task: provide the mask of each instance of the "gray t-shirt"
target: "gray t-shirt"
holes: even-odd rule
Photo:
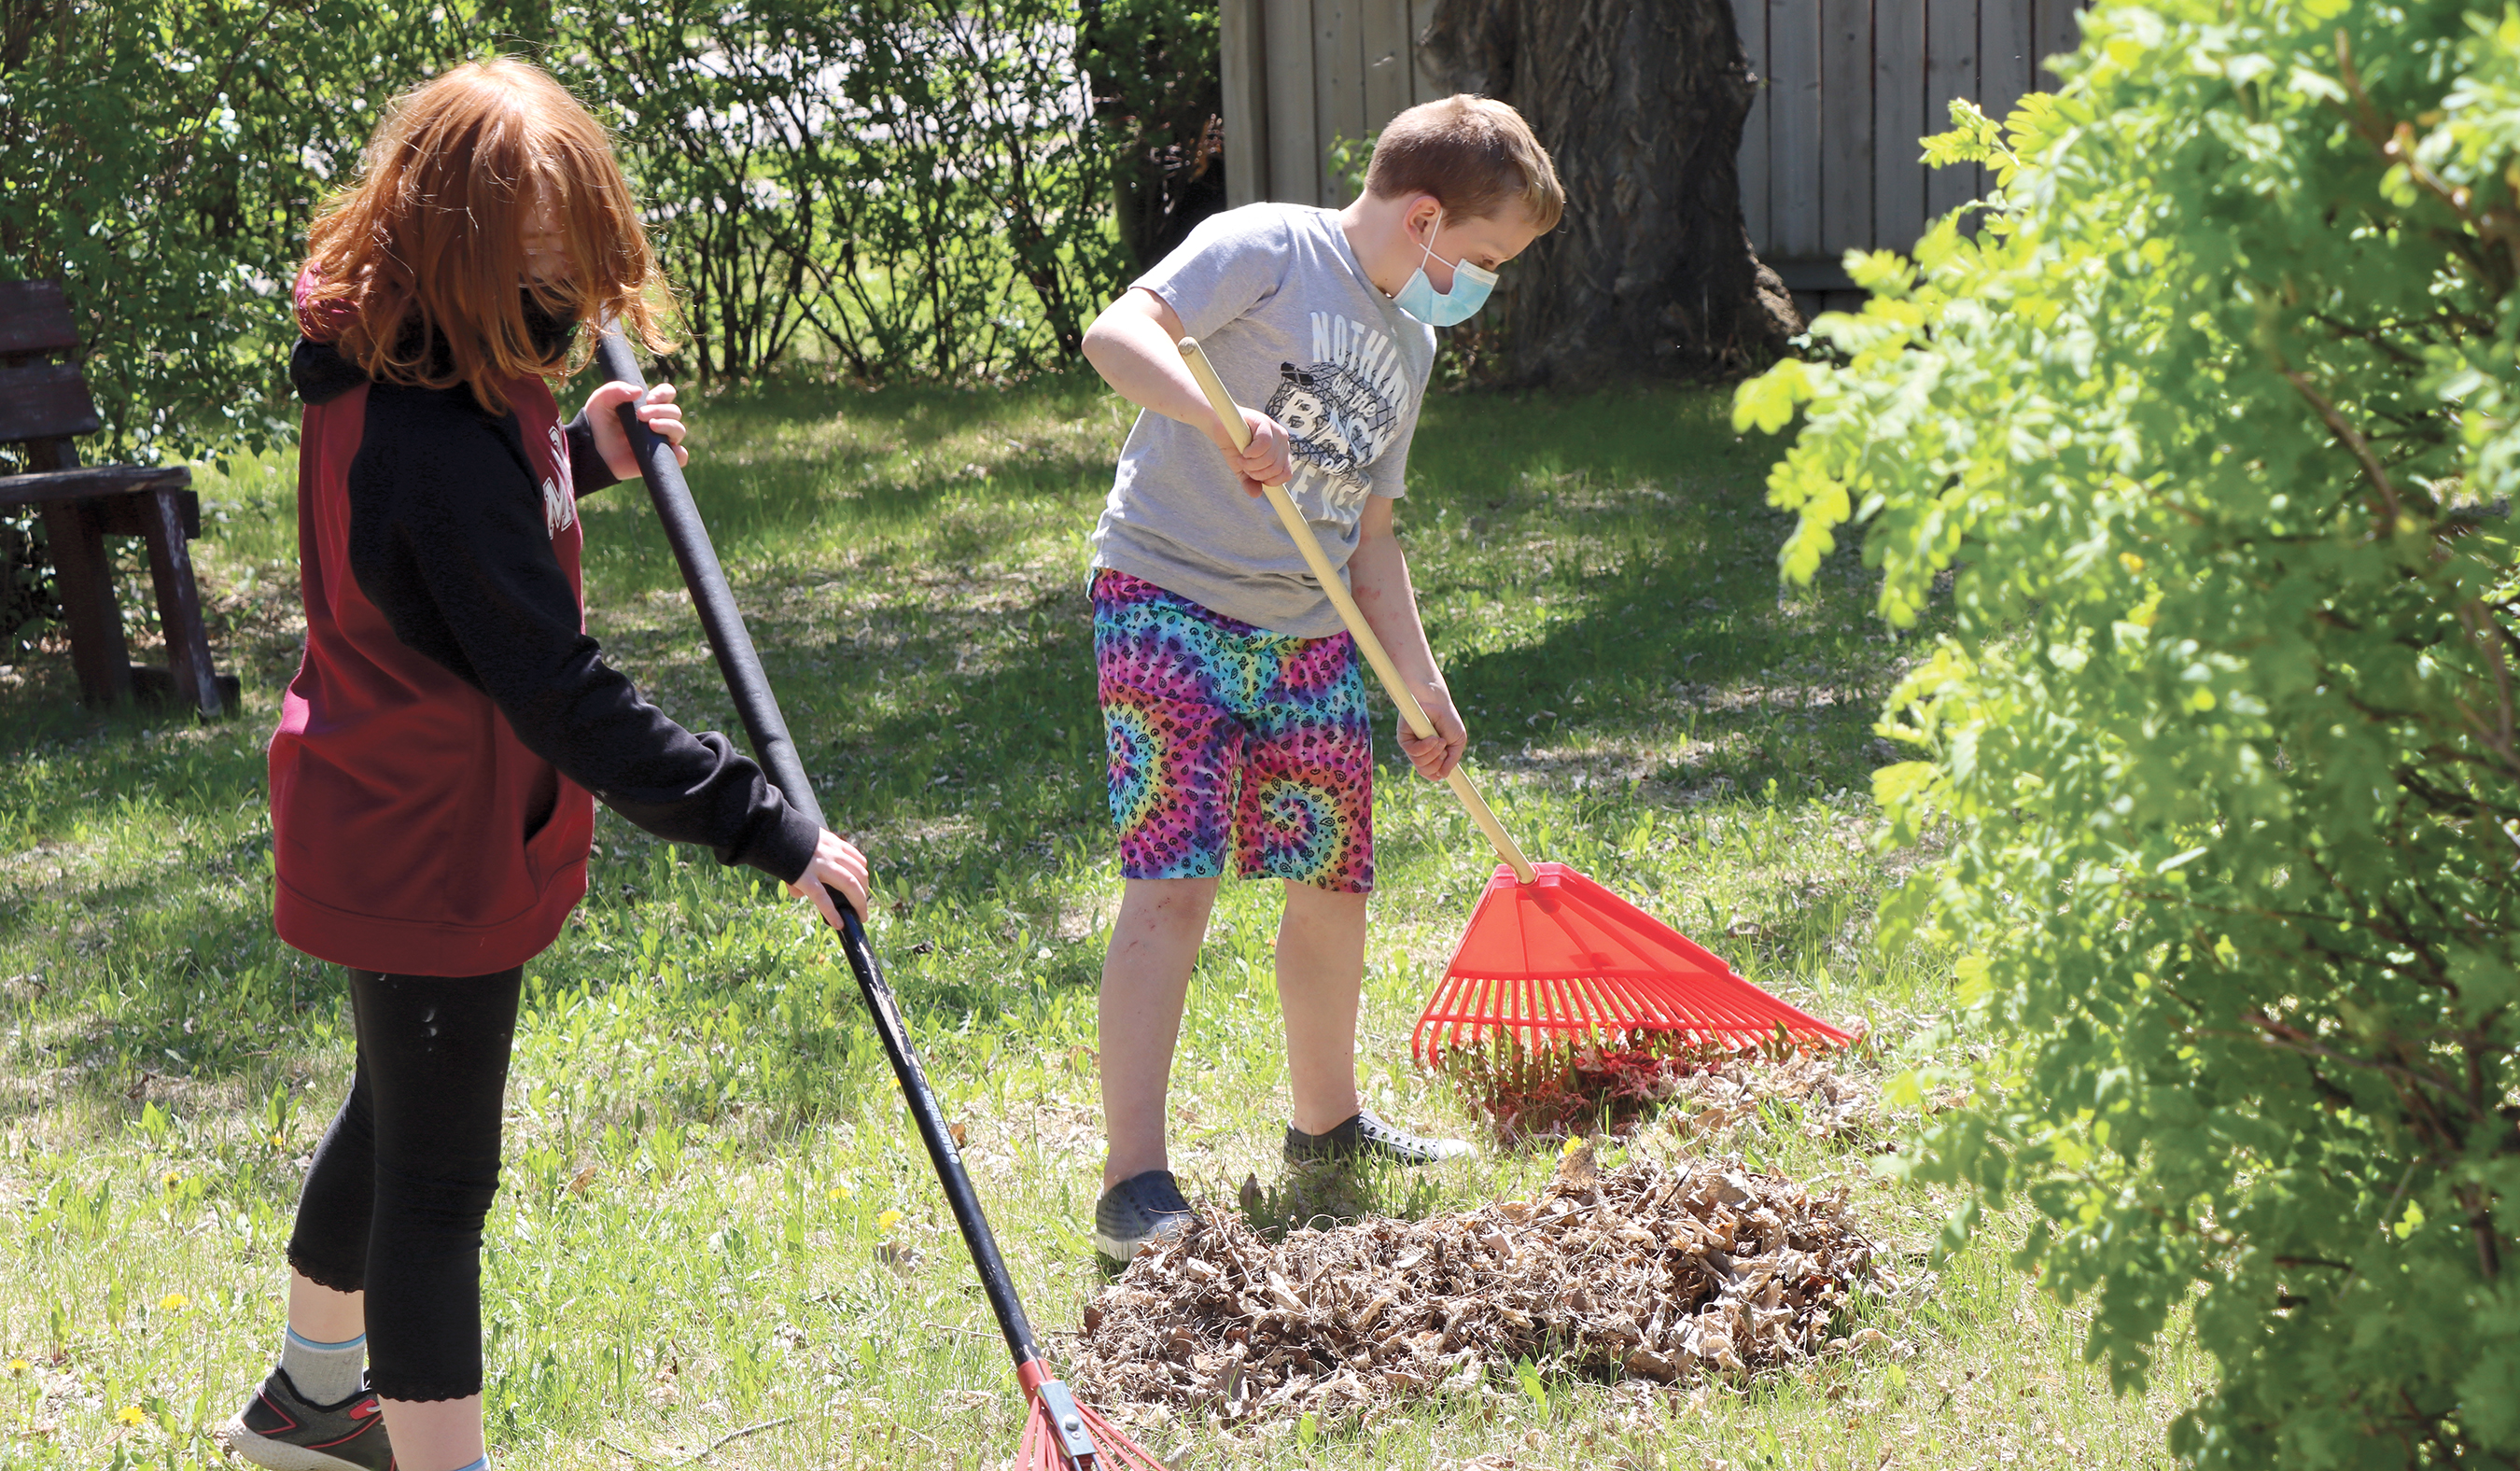
[[[1397,499],[1434,350],[1433,330],[1402,312],[1367,279],[1331,210],[1282,203],[1256,203],[1204,219],[1183,245],[1134,284],[1158,295],[1200,342],[1238,403],[1262,410],[1287,429],[1294,449],[1290,494],[1343,576],[1369,494]],[[1339,631],[1342,623],[1266,500],[1248,496],[1205,431],[1142,410],[1122,449],[1112,489],[1094,534],[1093,565],[1133,574],[1217,611],[1276,633],[1317,638]]]

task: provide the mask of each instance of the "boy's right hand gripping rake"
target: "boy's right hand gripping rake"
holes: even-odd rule
[[[1166,1471],[1160,1463],[1075,1397],[1053,1373],[1037,1343],[984,1214],[859,916],[842,896],[832,893],[842,918],[841,943],[1012,1355],[1030,1410],[1012,1471]],[[827,825],[670,446],[637,419],[634,406],[625,404],[618,413],[754,753],[785,798],[821,827]],[[600,340],[599,360],[608,378],[637,385],[645,383],[627,340],[609,327]]]
[[[1784,1037],[1806,1045],[1842,1046],[1852,1037],[1747,983],[1723,960],[1564,864],[1527,860],[1461,766],[1446,780],[1504,862],[1485,890],[1438,988],[1421,1012],[1412,1043],[1418,1063],[1433,1063],[1444,1048],[1497,1045],[1533,1050],[1591,1039],[1606,1042],[1677,1034],[1732,1049]],[[1282,483],[1264,488],[1271,505],[1412,731],[1423,740],[1435,731]],[[1212,408],[1239,448],[1250,441],[1244,417],[1193,337],[1177,344]]]

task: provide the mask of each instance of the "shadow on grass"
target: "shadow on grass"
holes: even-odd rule
[[[1083,551],[1127,417],[1090,377],[1066,375],[996,391],[777,385],[701,399],[693,480],[827,811],[875,848],[889,894],[926,914],[1037,902],[1045,871],[1108,842]],[[1772,557],[1788,524],[1759,504],[1773,443],[1732,436],[1719,396],[1666,389],[1432,398],[1413,450],[1413,493],[1400,510],[1429,622],[1482,761],[1551,785],[1619,782],[1626,801],[1674,802],[1860,783],[1868,765],[1867,725],[1902,646],[1867,639],[1867,579],[1841,555],[1813,588],[1778,600]],[[262,751],[277,698],[258,689],[248,715],[205,730],[168,716],[89,717],[73,707],[66,654],[51,649],[0,697],[0,957],[56,971],[40,1022],[53,1065],[76,1064],[94,1090],[170,1050],[199,1078],[253,1067],[261,1031],[292,1024],[333,973],[285,950],[269,932]],[[686,725],[733,730],[732,713],[640,487],[630,483],[590,501],[590,618],[611,656]],[[1050,982],[1008,986],[974,966],[908,965],[900,979],[907,1003],[1000,1028],[1092,985],[1090,947],[1073,947]],[[589,923],[682,925],[735,882],[651,920],[658,897],[619,865],[599,863]],[[1797,951],[1829,943],[1844,925],[1835,903],[1770,927]],[[547,968],[581,977],[612,961],[556,957]],[[1387,712],[1377,717],[1382,758],[1396,761]],[[958,942],[975,949],[1006,942],[977,928]],[[293,599],[286,580],[266,579],[262,597]],[[817,1025],[840,1028],[845,993]]]
[[[1327,1229],[1373,1217],[1407,1221],[1422,1220],[1447,1204],[1446,1183],[1441,1175],[1373,1163],[1344,1164],[1283,1165],[1274,1180],[1263,1181],[1255,1173],[1246,1178],[1237,1192],[1237,1201],[1248,1224],[1274,1241],[1298,1228]]]
[[[1050,502],[1075,504],[1081,489],[1106,483],[1126,419],[1112,420],[1108,391],[1090,374],[1044,375],[1008,391],[915,384],[871,392],[832,385],[787,381],[696,399],[690,483],[721,555],[742,582],[742,563],[767,563],[794,574],[815,565],[836,588],[878,574],[939,566],[968,574],[1027,536]],[[630,482],[589,498],[602,536],[588,552],[607,593],[646,593],[678,585],[643,487]]]

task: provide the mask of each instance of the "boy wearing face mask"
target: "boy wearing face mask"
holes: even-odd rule
[[[1483,303],[1500,268],[1559,219],[1564,196],[1549,156],[1513,108],[1462,94],[1401,113],[1379,134],[1363,195],[1342,211],[1262,202],[1212,217],[1096,320],[1084,352],[1115,390],[1141,406],[1094,538],[1095,647],[1125,888],[1100,994],[1101,1069],[1109,1151],[1093,1238],[1115,1259],[1188,1226],[1190,1212],[1166,1162],[1163,1108],[1187,988],[1221,875],[1279,878],[1286,896],[1275,956],[1292,1099],[1283,1151],[1290,1163],[1370,1157],[1416,1165],[1467,1153],[1464,1142],[1415,1137],[1361,1107],[1353,1062],[1372,866],[1372,743],[1358,651],[1259,489],[1282,480],[1436,728],[1423,742],[1400,725],[1397,739],[1421,775],[1440,781],[1461,760],[1467,736],[1427,646],[1392,516],[1440,326],[1463,322]],[[1196,335],[1244,413],[1251,442],[1240,452],[1184,365],[1176,343]]]

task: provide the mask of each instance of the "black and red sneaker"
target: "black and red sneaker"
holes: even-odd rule
[[[357,1392],[334,1405],[314,1405],[302,1399],[285,1371],[275,1366],[248,1406],[214,1432],[213,1439],[226,1451],[271,1471],[394,1471],[395,1464],[377,1396],[363,1383]]]

